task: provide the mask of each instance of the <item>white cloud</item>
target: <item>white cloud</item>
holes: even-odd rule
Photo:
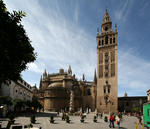
[[[116,9],[115,15],[116,21],[125,21],[126,20],[126,16],[127,16],[130,10],[131,6],[131,1],[129,0],[122,0],[121,3],[121,4],[118,9]]]
[[[31,71],[37,73],[41,73],[42,74],[44,70],[45,66],[44,64],[38,63],[39,64],[33,63],[29,63],[27,66],[29,71]]]
[[[119,60],[118,64],[119,74],[118,78],[120,89],[124,89],[127,92],[133,91],[133,94],[141,91],[142,94],[142,91],[144,95],[144,92],[146,96],[146,92],[149,88],[150,80],[150,62],[143,59],[139,57],[140,56],[135,54],[137,53],[136,51],[132,49],[125,50],[121,49],[118,54]]]

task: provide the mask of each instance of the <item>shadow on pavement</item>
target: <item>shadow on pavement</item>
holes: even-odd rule
[[[128,128],[121,127],[118,129],[126,129]]]
[[[43,112],[39,112],[41,113],[38,112],[36,113],[21,113],[16,116],[21,117],[21,116],[28,117],[32,117],[30,116],[35,115],[37,117],[48,117],[52,116],[57,117],[57,113],[53,112],[55,113]]]

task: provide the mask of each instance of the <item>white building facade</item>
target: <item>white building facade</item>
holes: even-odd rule
[[[32,88],[31,87],[28,83],[23,80],[19,80],[16,82],[12,81],[8,84],[2,84],[0,88],[0,96],[8,96],[12,98],[12,100],[16,99],[20,99],[25,101],[30,100],[28,101],[32,101],[32,96],[33,96],[32,92]]]

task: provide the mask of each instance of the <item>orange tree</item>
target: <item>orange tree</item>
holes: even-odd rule
[[[2,0],[0,0],[0,85],[3,83],[9,82],[11,80],[15,81],[21,78],[20,77],[21,72],[27,68],[27,63],[33,62],[36,58],[36,53],[34,52],[34,48],[32,47],[30,39],[29,39],[23,26],[21,23],[21,19],[25,16],[25,13],[21,11],[15,12],[17,11],[13,11],[11,14],[9,11],[8,12],[5,5]]]

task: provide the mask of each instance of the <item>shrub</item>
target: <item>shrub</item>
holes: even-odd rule
[[[10,114],[8,117],[10,122],[13,124],[14,124],[14,123],[15,119],[14,121],[15,117],[13,114]]]
[[[12,114],[11,113],[8,117],[10,121],[14,120],[15,116]]]
[[[104,118],[105,123],[106,122],[108,122],[108,117],[106,115]]]
[[[94,116],[93,121],[96,122],[97,122],[97,118],[98,117]]]
[[[84,116],[82,114],[81,118],[80,122],[81,121],[82,124],[84,121]]]
[[[52,115],[50,118],[50,123],[54,123],[54,117]]]
[[[35,123],[36,122],[35,117],[35,115],[32,115],[30,118],[31,123]]]
[[[34,126],[32,124],[28,124],[23,127],[25,128],[32,128]]]
[[[70,120],[68,114],[66,117],[66,123],[70,123]]]

